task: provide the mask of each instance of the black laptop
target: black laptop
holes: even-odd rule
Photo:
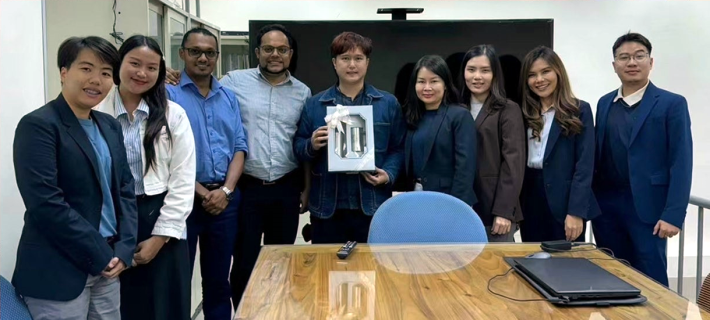
[[[504,260],[551,302],[568,305],[627,305],[645,302],[646,298],[642,296],[640,290],[585,258],[575,258],[553,257],[546,259],[539,259],[520,257],[513,258],[509,257]]]

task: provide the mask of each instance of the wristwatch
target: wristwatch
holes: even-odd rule
[[[232,194],[234,192],[225,186],[222,186],[220,189],[225,193],[228,201],[231,201],[233,197]]]

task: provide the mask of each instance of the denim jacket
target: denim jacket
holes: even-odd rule
[[[373,106],[375,150],[375,166],[385,171],[389,177],[389,182],[375,187],[368,183],[363,178],[359,180],[361,208],[366,215],[372,216],[381,204],[392,196],[392,186],[403,167],[404,156],[403,147],[404,138],[406,134],[406,125],[403,118],[401,107],[393,95],[377,89],[371,85],[365,84],[364,93],[364,104]],[[308,99],[303,109],[297,131],[294,140],[294,152],[300,162],[311,162],[311,185],[309,199],[309,210],[312,216],[323,219],[331,218],[335,211],[337,196],[337,174],[345,173],[328,172],[328,159],[324,147],[317,151],[312,148],[311,137],[314,131],[318,128],[326,125],[327,106],[335,106],[337,88],[333,86],[328,89]]]

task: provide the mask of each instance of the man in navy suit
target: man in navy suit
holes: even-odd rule
[[[684,97],[659,88],[649,81],[649,74],[653,66],[652,47],[648,39],[637,33],[628,33],[617,39],[613,46],[614,61],[613,66],[622,83],[621,87],[602,97],[598,102],[596,119],[597,155],[594,183],[594,189],[602,214],[592,222],[598,246],[612,249],[616,257],[628,260],[633,267],[668,287],[666,265],[666,239],[678,234],[683,224],[690,194],[692,170],[692,140],[687,102]]]
[[[116,49],[110,42],[98,37],[69,38],[59,47],[58,62],[61,76],[62,92],[56,99],[23,117],[17,126],[14,143],[14,163],[17,183],[26,208],[22,233],[19,245],[13,283],[26,302],[34,320],[53,319],[74,320],[85,319],[120,319],[120,293],[119,274],[131,264],[136,244],[137,216],[134,183],[127,161],[120,124],[109,115],[91,110],[107,95],[113,84],[113,72],[118,72],[120,58]]]

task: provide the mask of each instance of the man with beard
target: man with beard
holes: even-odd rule
[[[220,82],[234,92],[239,100],[245,128],[249,132],[248,139],[250,151],[246,160],[244,174],[239,184],[244,200],[240,209],[238,241],[234,252],[235,262],[231,273],[233,305],[237,308],[259,254],[263,234],[264,244],[293,244],[296,238],[301,208],[306,208],[307,191],[302,174],[292,148],[293,139],[304,103],[311,95],[310,89],[290,74],[288,69],[293,52],[293,39],[289,31],[280,25],[267,25],[259,30],[255,51],[260,66],[251,69],[230,71]]]
[[[185,33],[179,53],[180,57],[185,63],[185,70],[182,74],[179,85],[167,86],[168,98],[183,107],[189,120],[195,140],[196,166],[196,194],[193,210],[187,221],[188,240],[191,266],[194,266],[197,242],[199,237],[201,257],[201,270],[203,289],[203,308],[206,319],[230,319],[231,313],[229,274],[234,246],[238,232],[237,221],[240,194],[237,185],[243,170],[247,147],[246,135],[242,125],[239,104],[233,92],[225,88],[212,75],[218,58],[217,39],[215,35],[203,28],[195,28]]]
[[[220,80],[221,84],[236,94],[241,110],[243,123],[248,134],[249,152],[245,163],[244,174],[238,183],[243,199],[240,207],[238,240],[234,252],[235,260],[231,274],[232,293],[234,308],[238,306],[261,248],[262,235],[265,244],[293,244],[296,239],[300,213],[304,212],[307,204],[308,190],[302,174],[292,148],[293,140],[304,103],[311,95],[310,89],[290,74],[288,70],[293,54],[294,40],[290,32],[283,25],[266,25],[258,31],[255,53],[260,65],[251,69],[231,71]]]

